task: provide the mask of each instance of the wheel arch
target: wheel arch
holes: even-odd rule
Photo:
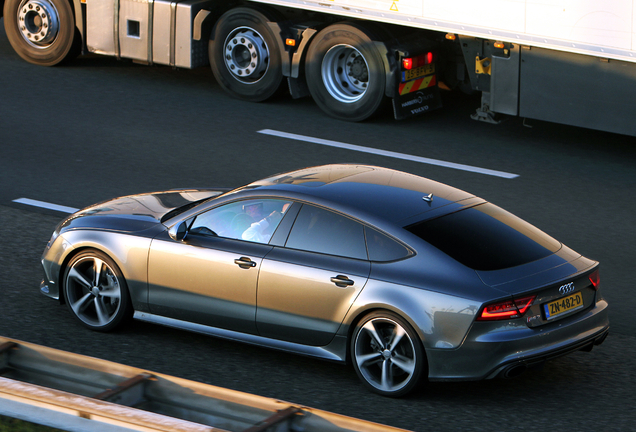
[[[82,49],[81,50],[84,54],[85,40],[86,40],[85,36],[86,26],[85,24],[86,20],[84,15],[85,9],[82,5],[81,0],[69,0],[72,8],[75,19],[75,26],[76,30],[79,34]]]
[[[91,246],[84,246],[79,248],[75,248],[69,251],[62,261],[59,267],[59,273],[57,274],[57,278],[59,289],[59,301],[61,305],[66,303],[64,292],[64,276],[67,268],[72,259],[81,253],[89,250],[93,250],[101,252],[106,253],[95,247]]]
[[[460,346],[473,323],[475,316],[482,302],[472,300],[441,292],[441,288],[436,290],[370,279],[353,304],[344,320],[340,336],[347,336],[347,343],[351,342],[350,338],[355,327],[363,316],[377,310],[385,310],[396,314],[411,326],[420,340],[425,352],[437,348],[454,349]]]
[[[97,231],[75,231],[66,238],[67,242],[72,246],[67,254],[62,257],[58,277],[58,284],[60,292],[60,302],[64,303],[64,275],[70,261],[80,253],[90,250],[94,250],[108,256],[117,266],[127,284],[130,297],[134,310],[146,310],[147,306],[148,291],[147,278],[147,267],[149,248],[151,239],[132,235],[108,233]],[[72,237],[83,235],[87,237],[80,240]],[[118,236],[126,236],[121,238]]]
[[[367,305],[366,307],[358,309],[355,313],[347,327],[346,342],[347,349],[346,352],[346,363],[351,365],[351,353],[350,349],[356,327],[366,316],[375,312],[389,312],[397,315],[406,322],[408,323],[418,336],[418,342],[421,346],[425,356],[427,356],[426,346],[423,333],[416,323],[411,319],[409,315],[399,308],[386,305],[374,304],[376,305]]]

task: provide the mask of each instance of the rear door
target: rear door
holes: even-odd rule
[[[275,247],[262,261],[258,285],[257,308],[257,327],[260,335],[283,340],[317,346],[327,345],[333,338],[351,305],[366,283],[370,272],[370,265],[367,255],[363,225],[345,216],[326,209],[304,204],[299,213],[284,246]]]

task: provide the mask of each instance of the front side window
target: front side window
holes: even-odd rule
[[[189,234],[215,236],[261,243],[268,243],[281,220],[284,213],[291,205],[292,201],[268,199],[255,199],[235,202],[217,207],[197,216],[190,227]]]
[[[285,246],[289,248],[359,259],[367,259],[364,231],[363,225],[342,215],[320,208],[305,204],[301,209],[293,226]]]

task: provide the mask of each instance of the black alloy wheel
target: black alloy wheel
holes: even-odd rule
[[[107,255],[95,250],[88,250],[80,253],[73,257],[66,268],[63,280],[64,295],[67,306],[77,320],[89,329],[106,332],[117,328],[132,316],[132,307],[125,279],[116,264]]]

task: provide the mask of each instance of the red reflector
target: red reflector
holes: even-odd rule
[[[433,61],[433,54],[432,52],[428,52],[426,55],[426,64],[431,64]]]
[[[530,296],[522,298],[495,303],[485,306],[477,320],[496,320],[517,318],[523,315],[532,304],[536,296]]]
[[[411,70],[413,67],[413,59],[411,58],[404,58],[403,61],[403,68],[407,70]]]
[[[600,282],[600,277],[599,270],[597,270],[590,274],[589,279],[592,284],[594,289],[597,290],[599,286]]]

